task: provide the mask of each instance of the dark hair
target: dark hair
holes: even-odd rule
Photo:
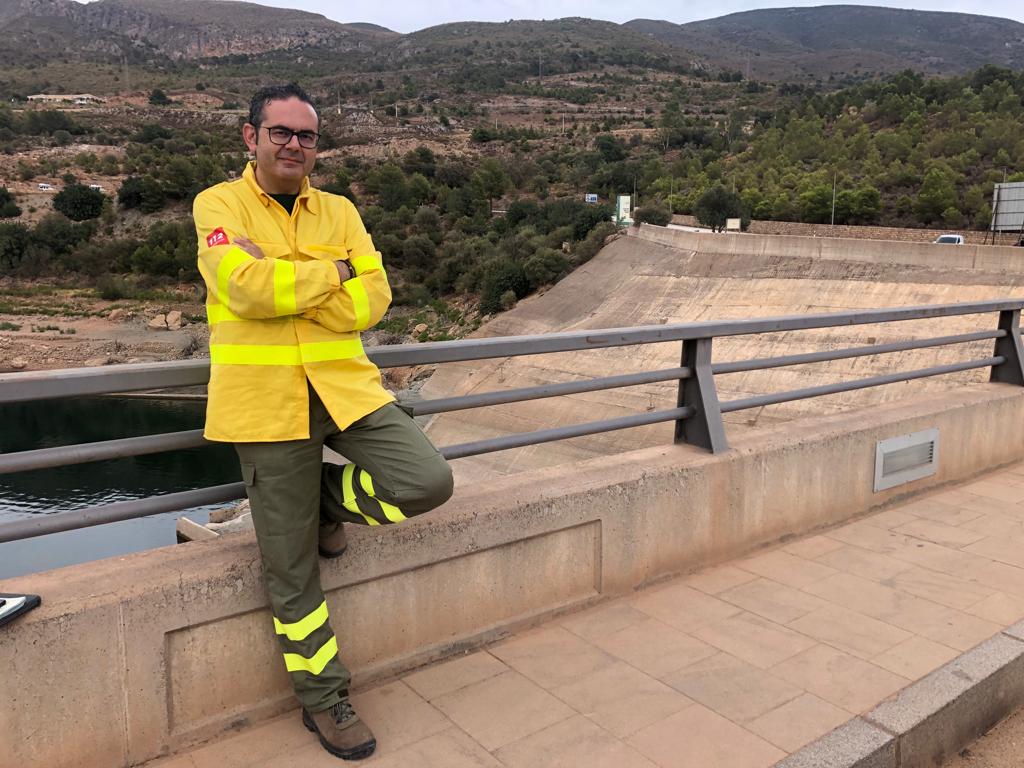
[[[285,100],[292,98],[296,98],[316,109],[309,95],[297,83],[290,83],[285,85],[268,86],[261,89],[254,94],[250,102],[248,122],[257,128],[262,124],[264,108],[272,101]]]

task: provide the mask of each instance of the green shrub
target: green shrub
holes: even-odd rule
[[[501,297],[507,291],[512,291],[517,299],[526,296],[529,291],[529,283],[522,265],[510,260],[505,256],[494,261],[485,269],[481,294],[480,311],[485,314],[492,314],[501,310]]]
[[[98,218],[102,211],[105,195],[101,192],[80,184],[74,183],[67,186],[53,198],[53,208],[63,214],[73,221],[84,221]]]
[[[672,213],[668,208],[655,204],[638,207],[633,213],[633,219],[635,223],[648,223],[660,226],[664,226],[670,223],[672,219]]]

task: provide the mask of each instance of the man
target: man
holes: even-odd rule
[[[351,760],[368,757],[377,745],[370,730],[353,711],[347,694],[351,676],[341,661],[319,578],[317,550],[327,558],[341,555],[346,546],[343,522],[384,526],[430,510],[450,498],[452,487],[451,469],[416,424],[382,386],[378,369],[364,355],[359,332],[380,321],[392,296],[381,259],[350,200],[311,188],[307,177],[315,164],[319,119],[308,95],[295,84],[261,89],[253,98],[242,138],[254,157],[239,180],[219,184],[200,193],[193,210],[199,244],[199,267],[208,288],[211,370],[205,437],[235,443],[252,511],[274,623],[293,686],[303,708],[303,721],[332,755]],[[342,467],[322,463],[325,444],[353,462]]]

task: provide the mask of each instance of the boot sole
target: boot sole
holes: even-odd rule
[[[330,744],[320,733],[306,711],[303,709],[302,721],[307,730],[316,734],[323,748],[331,754],[344,760],[354,761],[367,758],[375,751],[376,745],[375,739],[353,748],[347,750],[338,748]]]
[[[347,550],[347,546],[339,551],[331,551],[323,549],[318,547],[318,549],[320,556],[326,559],[335,559],[342,556]]]

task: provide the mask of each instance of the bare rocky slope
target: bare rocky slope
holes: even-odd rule
[[[732,256],[685,251],[624,236],[603,249],[598,256],[543,294],[529,298],[484,326],[477,335],[502,336],[713,320],[790,315],[1017,297],[1024,293],[1024,273],[990,272],[790,257]],[[425,399],[679,366],[680,344],[671,343],[443,365],[422,390]],[[675,407],[675,385],[664,383],[438,415],[427,430],[442,445]],[[991,356],[992,342],[983,342],[826,363],[716,376],[719,399],[726,400]],[[989,315],[726,338],[715,343],[714,361],[741,360],[904,340],[995,328],[996,316]],[[456,471],[464,481],[672,442],[672,424],[662,424],[473,457],[456,461]],[[988,379],[985,369],[726,414],[728,436],[798,418],[897,400]]]

